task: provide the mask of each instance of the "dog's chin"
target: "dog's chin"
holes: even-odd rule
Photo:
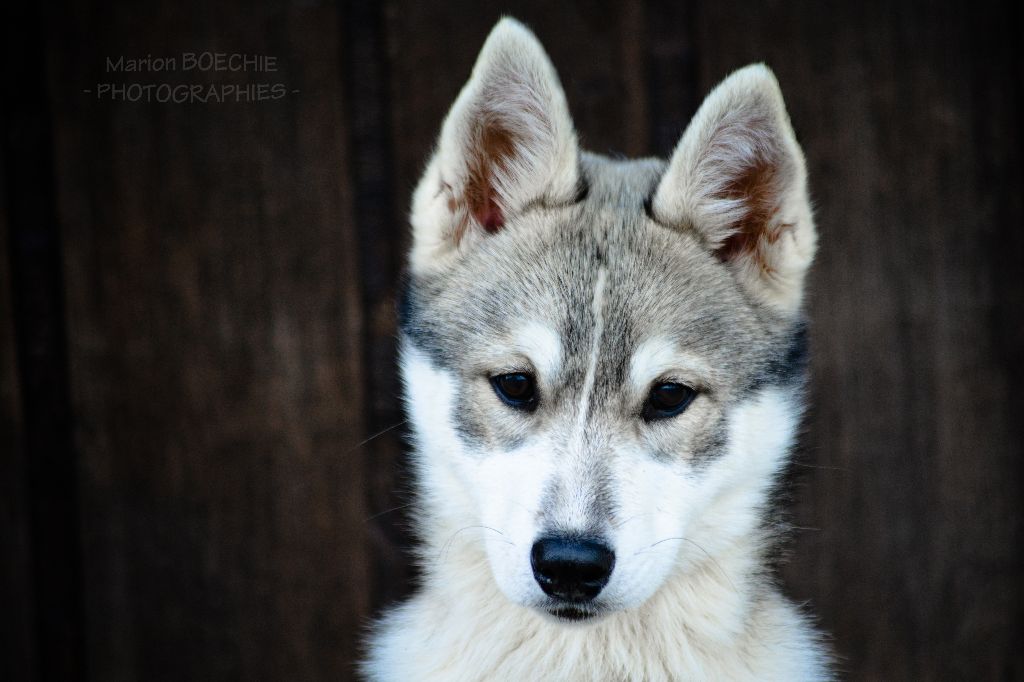
[[[589,605],[566,603],[564,604],[546,604],[535,608],[547,621],[567,626],[585,626],[599,621],[606,617],[610,612],[609,610]]]

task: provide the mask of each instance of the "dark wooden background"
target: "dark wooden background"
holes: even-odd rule
[[[1024,552],[1022,546],[1024,300],[1022,198],[1022,17],[1017,5],[988,2],[623,2],[423,3],[211,3],[161,1],[100,5],[82,1],[5,9],[0,232],[0,680],[350,679],[361,630],[372,612],[408,592],[411,574],[402,551],[402,436],[401,417],[395,374],[393,294],[408,242],[405,212],[418,172],[487,32],[501,13],[514,14],[534,27],[560,71],[581,138],[592,150],[632,155],[667,154],[706,91],[733,68],[762,59],[776,70],[809,162],[822,245],[812,279],[813,401],[800,458],[793,557],[782,573],[790,595],[808,601],[834,639],[849,679],[1024,679]],[[101,82],[282,83],[297,91],[275,102],[192,105],[98,101],[83,91]],[[276,55],[277,74],[105,74],[105,58],[206,50]]]

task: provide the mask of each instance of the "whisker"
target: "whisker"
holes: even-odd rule
[[[656,512],[649,512],[645,513],[636,514],[624,520],[612,525],[613,530],[618,530],[628,523],[636,519],[641,517],[653,515]]]
[[[665,542],[676,540],[681,541],[687,541],[687,538],[683,537],[668,537],[670,538],[665,538],[643,548],[634,553],[634,555],[647,552],[654,547],[661,544]]]
[[[360,442],[347,451],[346,454],[350,453],[367,444],[379,437],[407,423],[409,420],[402,420],[402,421],[387,427]]]
[[[443,564],[453,544],[456,537],[464,531],[475,529],[482,529],[492,531],[503,537],[504,533],[491,527],[483,525],[472,525],[461,528],[453,533],[446,541],[439,553],[437,560],[438,564]],[[515,543],[508,540],[502,541],[515,547]]]
[[[476,526],[476,527],[488,530],[490,530],[500,535],[504,536],[504,533],[493,528],[488,526],[484,526],[480,525],[482,526]]]
[[[845,473],[849,473],[849,468],[840,466],[820,465],[815,465],[798,462],[793,462],[793,465],[803,468],[826,470],[840,471]]]
[[[716,568],[720,574],[735,590],[735,586],[722,566],[708,551],[695,541],[685,537],[669,537],[658,541],[634,553],[634,556],[638,554],[650,551],[656,546],[669,541],[675,540],[687,542],[699,549]]]
[[[715,566],[720,574],[730,585],[736,591],[736,585],[733,583],[724,569],[721,565],[707,550],[697,543],[687,538],[683,539],[700,549],[704,554]]]
[[[366,523],[373,520],[390,513],[406,508],[413,506],[416,503],[411,502],[406,504],[401,505],[382,511],[367,518],[362,522]]]

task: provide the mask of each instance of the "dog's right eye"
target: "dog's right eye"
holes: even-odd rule
[[[683,384],[672,382],[659,382],[652,387],[647,400],[642,411],[642,417],[646,422],[673,417],[683,412],[697,395],[696,391],[690,387]]]
[[[531,374],[519,372],[499,375],[489,378],[496,393],[501,400],[511,407],[527,411],[532,411],[536,408],[537,400],[535,380]]]

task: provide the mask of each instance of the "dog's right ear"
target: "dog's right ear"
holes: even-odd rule
[[[720,260],[728,265],[743,286],[756,299],[788,317],[797,314],[801,304],[805,277],[816,249],[816,235],[807,188],[805,161],[789,120],[777,80],[765,65],[750,65],[730,75],[709,94],[680,140],[651,202],[651,216],[663,225],[696,231]]]
[[[440,266],[455,254],[503,228],[509,220],[528,205],[536,202],[554,204],[570,202],[576,195],[579,175],[577,166],[578,146],[565,97],[552,64],[537,39],[524,25],[506,17],[497,24],[485,42],[469,80],[457,98],[445,120],[435,152],[414,195],[412,215],[413,235],[412,270],[425,271]]]

